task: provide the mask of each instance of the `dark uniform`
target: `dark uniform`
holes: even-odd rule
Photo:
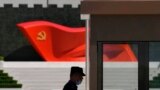
[[[77,86],[73,81],[69,80],[65,85],[63,89],[64,90],[77,90]]]

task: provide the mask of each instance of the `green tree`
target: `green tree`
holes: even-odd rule
[[[4,60],[4,57],[2,56],[0,56],[0,60]]]

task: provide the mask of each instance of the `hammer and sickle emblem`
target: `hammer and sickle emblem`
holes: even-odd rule
[[[37,40],[46,40],[46,32],[42,31],[38,33],[37,36]]]

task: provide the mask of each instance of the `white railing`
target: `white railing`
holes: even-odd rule
[[[14,7],[19,7],[19,5],[23,4],[24,6],[24,4],[28,6],[28,8],[33,8],[35,4],[36,5],[43,5],[41,6],[45,8],[49,5],[56,5],[60,8],[63,8],[64,5],[70,5],[74,8],[76,8],[80,5],[81,1],[82,0],[0,0],[0,7],[4,7],[5,4],[10,4]]]
[[[4,7],[5,4],[10,4],[14,7],[19,7],[20,4],[25,4],[29,7],[31,8],[34,7],[35,4],[42,5],[43,7],[47,7],[47,0],[0,0],[0,7]]]
[[[80,6],[81,0],[49,0],[48,3],[49,4],[55,4],[59,7],[63,7],[65,5],[72,5],[73,8],[77,8],[78,6],[79,4]]]
[[[76,66],[85,67],[85,62],[2,62],[3,66],[3,68],[70,68],[72,66]]]
[[[3,64],[3,67],[10,68],[8,67],[17,68],[24,68],[22,67],[27,68],[31,68],[29,67],[34,68],[45,68],[45,67],[49,68],[49,67],[53,68],[56,67],[54,68],[59,67],[59,68],[61,67],[65,68],[78,65],[78,66],[85,67],[85,62],[16,62],[12,61],[14,62],[9,61],[5,62],[4,61],[0,62]],[[104,65],[103,63],[104,68],[138,68],[138,63],[136,62],[104,62]],[[159,66],[160,68],[160,62],[150,62],[149,64],[151,69],[152,68],[157,68],[157,70]]]
[[[23,90],[20,88],[0,88],[0,90]]]

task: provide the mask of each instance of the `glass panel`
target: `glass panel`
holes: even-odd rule
[[[150,57],[149,62],[150,66],[149,69],[149,82],[150,90],[156,90],[154,89],[159,90],[160,90],[160,42],[150,42],[149,51],[149,59]]]
[[[103,44],[103,90],[138,90],[138,65],[137,60],[138,56],[138,45],[136,44]]]

